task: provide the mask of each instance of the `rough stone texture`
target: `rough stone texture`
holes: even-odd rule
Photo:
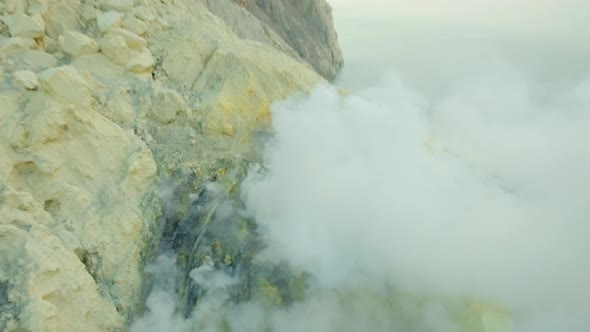
[[[19,328],[29,331],[105,331],[117,329],[122,324],[122,320],[112,305],[98,293],[95,282],[86,270],[81,260],[69,246],[81,247],[79,241],[74,234],[65,229],[56,229],[54,217],[28,192],[16,190],[10,186],[0,185],[0,253],[0,285],[6,287],[6,302],[2,304],[3,311],[0,317],[0,331],[15,331]],[[85,319],[71,319],[74,317],[85,317]],[[71,240],[66,244],[65,239]]]
[[[295,52],[297,57],[302,59],[311,65],[316,71],[329,80],[332,80],[343,63],[343,56],[339,47],[329,4],[324,0],[207,0],[210,9],[232,27],[235,32],[242,37],[259,41],[280,49],[292,55],[287,45]],[[231,5],[241,6],[253,15],[257,20],[252,19]]]
[[[137,49],[141,50],[141,49],[145,48],[147,43],[146,40],[137,34],[128,30],[120,28],[114,28],[109,30],[109,34],[117,35],[122,37],[125,41],[129,48]]]
[[[101,52],[111,61],[116,64],[121,65],[126,65],[132,57],[132,54],[124,38],[118,35],[109,34],[101,39],[100,44]]]
[[[122,23],[123,28],[135,33],[140,36],[143,35],[147,32],[148,28],[147,24],[133,16],[128,15],[124,19]]]
[[[27,70],[24,70],[20,71],[16,71],[14,74],[14,79],[26,89],[30,90],[34,90],[38,87],[39,83],[36,75],[34,72]]]
[[[13,35],[7,24],[0,27],[0,331],[122,331],[142,302],[142,267],[150,255],[160,210],[157,183],[190,172],[199,183],[219,173],[222,166],[251,153],[253,133],[268,122],[270,103],[309,90],[323,79],[308,66],[285,54],[295,55],[277,34],[277,47],[265,45],[237,34],[199,0],[96,1],[92,0],[11,0],[2,4],[7,14],[27,21],[11,22]],[[241,8],[241,13],[261,26],[254,16]],[[102,49],[98,52],[94,41],[100,41]]]
[[[97,52],[99,48],[97,42],[93,39],[81,33],[74,31],[69,30],[64,33],[63,38],[63,48],[65,52],[75,57],[79,55],[88,54]]]
[[[128,70],[134,73],[144,73],[151,72],[155,63],[155,62],[151,53],[148,49],[144,49],[143,51],[135,56],[128,62],[126,66]]]
[[[299,64],[290,61],[286,55],[278,55],[259,45],[240,41],[233,44],[218,48],[211,56],[205,69],[200,77],[195,83],[194,88],[207,94],[211,97],[199,105],[198,111],[202,121],[202,127],[205,132],[220,133],[247,141],[254,128],[260,124],[267,124],[270,117],[270,105],[273,101],[285,99],[295,91],[305,91],[307,87],[315,85],[318,81],[317,77],[310,71],[298,71]],[[231,81],[224,82],[223,72],[234,77]]]
[[[39,74],[39,78],[41,85],[45,92],[54,97],[62,100],[67,103],[86,108],[90,107],[91,99],[88,83],[73,66],[63,66],[61,67],[51,68],[44,71]]]
[[[5,56],[12,53],[28,48],[33,48],[37,45],[34,39],[30,38],[15,37],[13,38],[5,38],[0,41],[0,56]]]
[[[140,139],[111,122],[87,106],[71,104],[67,96],[51,95],[43,91],[32,92],[28,95],[16,94],[2,89],[1,104],[0,150],[3,157],[0,167],[0,185],[7,194],[25,197],[24,203],[4,198],[0,199],[1,238],[15,238],[15,243],[9,247],[1,246],[2,269],[7,274],[0,276],[0,282],[10,285],[14,310],[8,318],[4,312],[0,313],[0,327],[4,324],[34,331],[92,331],[119,330],[125,320],[118,311],[123,312],[139,300],[136,286],[140,283],[141,252],[145,245],[141,239],[144,222],[144,214],[139,207],[142,196],[154,177],[156,166],[147,147]],[[46,83],[48,87],[65,82],[76,72],[72,69],[56,68],[50,76],[65,75],[55,80],[51,77]],[[90,93],[86,88],[77,93]],[[88,95],[80,100],[89,100]]]
[[[134,1],[132,0],[103,0],[102,7],[105,10],[112,10],[122,12],[128,12],[132,10],[133,9]]]
[[[97,17],[97,21],[98,27],[101,32],[105,32],[109,29],[119,27],[122,25],[122,15],[119,13],[114,11],[110,11],[100,15]]]
[[[34,38],[40,37],[44,35],[45,27],[45,23],[40,16],[32,17],[22,13],[16,13],[5,18],[4,21],[7,25],[9,29],[11,36],[15,37]]]
[[[56,39],[66,31],[69,30],[81,31],[80,18],[81,0],[46,0],[42,8],[41,14],[44,19],[46,26],[46,35],[52,38]]]

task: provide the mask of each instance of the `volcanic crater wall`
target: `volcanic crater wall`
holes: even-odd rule
[[[192,192],[202,192],[205,182],[215,178],[221,181],[253,156],[254,134],[268,125],[270,103],[307,91],[326,78],[331,80],[342,63],[328,5],[323,0],[266,2],[173,0],[8,0],[0,3],[0,260],[0,331],[122,331],[141,305],[145,295],[143,265],[154,256],[163,238],[174,233],[176,228],[166,229],[165,207],[161,203],[162,187],[187,181]]]

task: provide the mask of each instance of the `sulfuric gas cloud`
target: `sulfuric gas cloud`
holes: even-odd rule
[[[261,261],[287,261],[294,270],[307,272],[312,278],[304,301],[277,310],[256,302],[229,305],[223,292],[233,284],[231,277],[202,266],[190,273],[194,281],[211,290],[188,321],[174,314],[174,292],[165,287],[156,287],[148,302],[149,312],[135,323],[133,331],[161,331],[155,320],[171,331],[216,330],[215,319],[223,317],[232,331],[260,331],[270,327],[275,331],[461,331],[456,312],[462,303],[480,302],[499,307],[511,314],[513,332],[589,331],[590,327],[590,240],[590,175],[590,54],[587,41],[573,35],[581,22],[576,0],[535,2],[524,1],[494,6],[495,13],[517,10],[521,13],[558,13],[547,27],[535,27],[548,21],[529,15],[515,26],[488,16],[484,26],[472,24],[477,16],[486,17],[486,10],[455,11],[445,6],[446,16],[421,15],[416,9],[406,17],[393,13],[387,24],[371,30],[371,10],[364,7],[355,21],[352,1],[335,3],[336,22],[344,47],[353,57],[337,82],[346,92],[323,84],[307,97],[287,100],[273,105],[272,138],[264,147],[263,173],[253,169],[242,186],[243,202],[260,227],[268,247],[256,258]],[[162,258],[157,265],[161,271],[174,271],[173,258]],[[395,11],[394,5],[376,2],[377,9]]]

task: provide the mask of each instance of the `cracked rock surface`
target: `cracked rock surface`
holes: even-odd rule
[[[158,195],[164,182],[191,174],[195,191],[206,180],[252,156],[255,133],[268,125],[270,103],[306,92],[333,75],[342,61],[325,1],[290,6],[287,2],[258,10],[247,3],[225,8],[212,6],[213,1],[185,0],[27,0],[7,2],[0,7],[0,222],[0,331],[123,331],[144,300],[143,266],[152,256],[163,209]],[[321,39],[301,28],[304,15],[325,28]],[[276,25],[287,14],[300,20],[293,26]],[[244,24],[244,31],[225,22],[231,16]],[[293,43],[296,34],[303,44]]]

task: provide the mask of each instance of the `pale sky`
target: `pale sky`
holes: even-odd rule
[[[334,9],[335,17],[364,14],[374,17],[398,17],[413,18],[419,20],[442,21],[500,28],[517,29],[525,31],[540,31],[564,34],[576,33],[590,36],[590,1],[584,0],[328,0]]]
[[[456,75],[456,71],[462,68],[464,64],[481,62],[482,58],[496,53],[507,56],[521,64],[535,67],[544,75],[558,75],[585,72],[590,66],[590,0],[327,0],[332,5],[335,22],[345,59],[345,75],[351,72],[350,77],[358,81],[365,75],[367,82],[371,81],[387,67],[403,72],[417,80],[425,80],[429,84],[438,79],[442,84]]]

